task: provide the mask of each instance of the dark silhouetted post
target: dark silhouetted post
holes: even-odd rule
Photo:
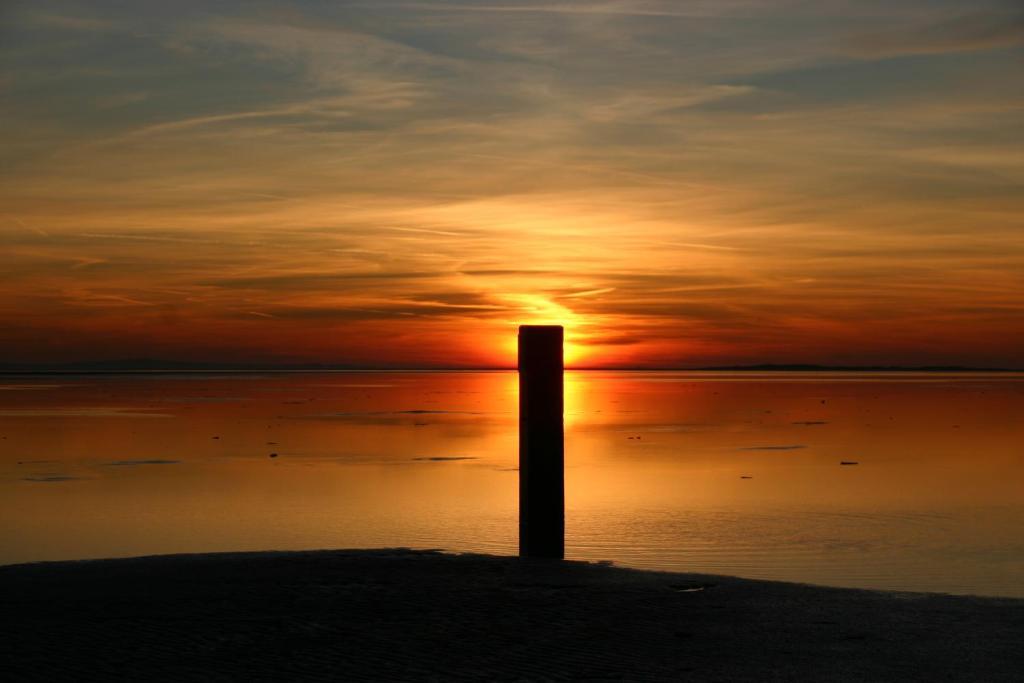
[[[520,425],[519,459],[520,471],[520,557],[562,559],[564,555],[564,446],[563,423],[563,328],[559,326],[538,326],[524,325],[519,328],[518,349]]]

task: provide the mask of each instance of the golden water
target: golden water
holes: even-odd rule
[[[934,374],[578,372],[566,375],[566,462],[567,554],[570,558],[612,560],[625,565],[863,587],[1024,596],[1024,374]],[[347,373],[0,378],[0,562],[235,550],[409,546],[512,554],[517,548],[517,376],[511,373]]]

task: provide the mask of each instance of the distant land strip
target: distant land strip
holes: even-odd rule
[[[337,364],[260,364],[210,363],[153,359],[127,359],[110,361],[89,361],[55,364],[0,364],[0,375],[107,374],[243,373],[250,372],[276,373],[303,372],[450,372],[499,371],[515,370],[515,366],[490,366],[468,367]],[[755,364],[751,365],[706,366],[619,367],[569,367],[571,371],[691,372],[896,372],[1003,373],[1024,372],[1024,368],[982,367],[946,365],[911,366],[879,365]]]

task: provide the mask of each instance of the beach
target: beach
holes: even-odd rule
[[[8,680],[661,680],[734,681],[809,680],[825,681],[938,680],[1017,681],[1024,669],[1024,600],[858,590],[692,574],[642,571],[598,563],[521,560],[515,557],[387,549],[177,555],[123,559],[23,564],[0,567],[0,599],[5,617],[0,652]]]

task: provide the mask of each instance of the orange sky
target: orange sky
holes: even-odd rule
[[[749,363],[938,364],[1024,367],[1024,83],[1020,78],[1024,16],[1012,2],[723,2],[411,3],[173,3],[38,2],[5,4],[0,45],[4,119],[0,149],[0,366],[146,358],[217,363],[472,366],[512,364],[516,324],[535,321],[568,325],[569,364],[678,367]]]

